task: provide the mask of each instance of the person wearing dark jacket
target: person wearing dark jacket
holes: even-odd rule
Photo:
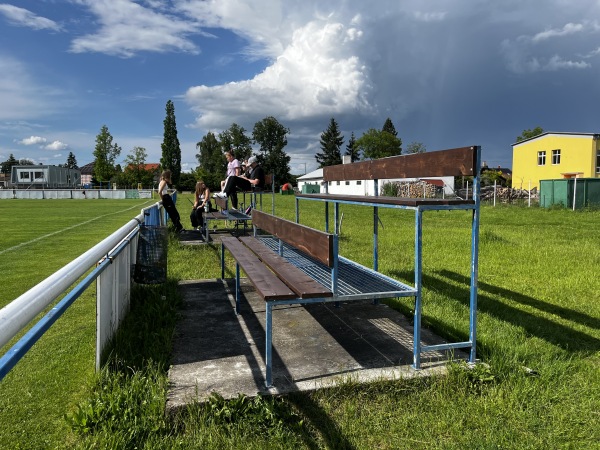
[[[160,197],[164,208],[168,214],[175,227],[175,229],[178,233],[184,231],[183,227],[180,220],[180,216],[173,201],[171,197],[168,193],[168,188],[171,183],[171,170],[164,170],[161,175],[161,180],[159,184],[158,191]]]
[[[237,193],[238,189],[242,191],[249,191],[253,189],[260,189],[264,188],[265,180],[264,170],[258,164],[256,156],[253,156],[248,159],[248,166],[250,167],[248,176],[231,176],[227,178],[223,191],[214,195],[224,198],[229,196],[233,209],[237,209],[238,205],[238,200]]]

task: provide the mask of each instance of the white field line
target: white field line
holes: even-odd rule
[[[55,235],[87,224],[97,220],[108,216],[117,214],[133,209],[138,208],[142,209],[145,205],[153,202],[147,202],[141,205],[138,205],[119,211],[102,215],[80,223],[73,225],[51,233],[41,236],[29,241],[21,243],[17,245],[0,251],[0,255],[20,248]]]

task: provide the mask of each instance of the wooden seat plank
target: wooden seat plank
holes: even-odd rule
[[[240,240],[249,248],[281,279],[301,298],[309,298],[332,297],[333,293],[327,288],[314,280],[304,272],[271,250],[254,237],[249,236],[247,237],[240,237]]]
[[[236,261],[246,274],[248,278],[252,283],[261,297],[266,301],[275,300],[293,299],[298,297],[290,288],[264,265],[254,253],[235,237],[223,237],[222,244],[229,250]]]

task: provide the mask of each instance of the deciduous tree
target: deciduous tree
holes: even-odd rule
[[[417,142],[411,142],[413,143],[408,144],[405,150],[405,153],[408,154],[421,153],[425,153],[426,151],[426,147],[423,143]]]
[[[220,186],[220,181],[224,179],[226,171],[225,159],[219,142],[214,133],[208,132],[196,146],[198,152],[196,155],[199,165],[197,171],[199,175],[213,191]]]
[[[390,133],[385,131],[381,131],[371,128],[356,141],[356,146],[362,153],[364,159],[376,159],[391,156],[401,155],[401,140]]]
[[[152,186],[154,174],[151,170],[147,170],[146,167],[147,152],[145,148],[136,146],[128,154],[125,159],[125,167],[124,174],[127,181],[131,186],[136,186],[139,182],[144,186]]]
[[[223,153],[227,151],[232,151],[235,158],[241,162],[250,157],[252,153],[251,138],[246,134],[246,130],[238,124],[233,123],[230,128],[218,134]]]
[[[100,132],[96,138],[96,144],[94,152],[95,161],[94,162],[94,177],[98,182],[109,181],[115,173],[115,161],[121,152],[121,147],[118,146],[116,142],[113,145],[113,138],[109,131],[107,126],[103,125]]]
[[[544,133],[544,130],[540,127],[538,126],[533,129],[529,129],[523,130],[522,134],[516,138],[516,142],[520,142],[534,137]]]
[[[256,123],[253,129],[253,141],[260,146],[259,150],[258,159],[266,174],[273,173],[275,177],[276,182],[280,184],[286,182],[290,179],[290,166],[289,168],[290,157],[285,153],[283,149],[287,144],[287,135],[290,130],[281,124],[274,118],[274,117],[269,116]]]

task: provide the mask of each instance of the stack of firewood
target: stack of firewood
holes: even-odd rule
[[[416,181],[414,182],[394,182],[394,189],[397,189],[397,197],[404,198],[434,198],[438,196],[438,187],[434,185],[428,183]]]
[[[509,203],[515,200],[522,199],[526,199],[530,198],[530,194],[528,190],[522,189],[517,189],[505,187],[497,187],[495,192],[496,200],[505,203]],[[494,197],[494,190],[493,186],[487,186],[482,188],[481,189],[481,194],[480,199],[483,201],[493,201]],[[531,198],[534,199],[538,198],[538,192],[535,190],[531,190]]]

